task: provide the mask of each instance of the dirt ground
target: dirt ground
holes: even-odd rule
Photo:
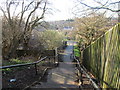
[[[21,89],[25,88],[25,87],[30,85],[34,82],[39,80],[39,79],[42,75],[44,70],[48,67],[52,67],[53,68],[52,62],[50,63],[49,64],[49,60],[45,60],[47,61],[41,64],[38,64],[37,67],[38,72],[37,76],[36,73],[35,66],[34,65],[21,67],[17,68],[13,68],[12,71],[8,72],[2,72],[2,86],[3,90],[8,90],[8,88],[11,89],[15,88],[16,89]],[[15,81],[11,81],[12,79],[14,80],[15,78]],[[50,60],[53,61],[53,60],[54,59]]]
[[[27,86],[28,85],[29,85],[33,82],[37,80],[39,80],[37,79],[41,76],[42,70],[41,68],[41,73],[40,73],[37,75],[36,76],[35,69],[34,67],[28,67],[30,68],[26,68],[22,70],[15,70],[15,71],[8,74],[3,73],[2,76],[2,84],[3,88],[21,88],[21,89]],[[9,81],[12,79],[17,79],[15,81],[11,82]]]

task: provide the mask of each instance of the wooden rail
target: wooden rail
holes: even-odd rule
[[[99,87],[92,79],[87,73],[85,70],[86,70],[85,67],[82,67],[78,59],[77,60],[75,56],[73,56],[77,63],[80,69],[80,72],[84,73],[89,80],[90,80],[93,86],[96,90],[100,90]],[[80,76],[80,78],[81,78],[81,77]]]

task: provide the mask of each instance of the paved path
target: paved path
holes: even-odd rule
[[[72,45],[68,45],[64,52],[63,54],[62,52],[63,57],[62,58],[63,62],[60,62],[58,67],[50,70],[48,73],[47,80],[47,82],[41,82],[41,86],[40,84],[34,86],[33,88],[78,88],[78,84],[75,82],[77,79],[77,75],[74,73],[76,72],[74,63],[72,62],[73,60],[71,59],[71,55],[73,48],[73,46]],[[69,42],[69,44],[72,44],[72,42]]]

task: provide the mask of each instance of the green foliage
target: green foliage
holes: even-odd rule
[[[32,61],[25,61],[17,59],[11,59],[10,62],[10,64],[21,64],[26,63],[30,63]]]
[[[97,40],[90,45],[89,47],[84,50],[83,55],[84,58],[83,63],[86,68],[95,75],[100,82],[104,89],[105,88],[120,88],[120,84],[119,80],[120,78],[119,74],[120,70],[119,72],[120,66],[120,24],[118,24],[110,30],[108,31],[102,36]],[[107,85],[104,83],[105,81],[107,84]]]
[[[74,45],[74,49],[78,49],[79,51],[79,49],[78,45]]]
[[[47,63],[45,61],[41,61],[41,62],[36,65],[41,65]]]
[[[3,61],[2,65],[5,66],[9,65],[22,64],[27,63],[31,63],[33,61],[27,61],[29,60],[25,61],[26,60],[22,61],[24,60],[14,59],[10,59],[10,61]]]
[[[23,61],[16,59],[11,59],[10,61],[13,63],[18,64],[19,63],[23,63]]]
[[[75,56],[77,57],[80,57],[80,52],[75,52]]]
[[[5,69],[1,69],[3,70],[1,71],[10,72],[13,70],[9,68]]]
[[[63,41],[68,41],[68,39],[64,39]]]
[[[10,61],[7,61],[3,63],[3,66],[12,65],[18,64],[31,63],[31,61],[24,61],[17,59],[10,59]],[[13,70],[18,69],[16,70],[20,70],[24,68],[22,67],[18,67],[14,68],[10,68],[2,69],[3,72],[8,73],[13,72]]]
[[[80,51],[78,45],[74,45],[74,54],[76,57],[80,57]]]
[[[45,49],[47,49],[51,50],[56,48],[57,47],[61,46],[62,44],[62,42],[64,38],[64,34],[62,32],[51,30],[47,30],[43,32],[38,32],[38,34],[39,42],[43,45]]]

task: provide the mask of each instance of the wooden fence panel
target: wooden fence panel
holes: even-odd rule
[[[95,75],[100,82],[103,88],[120,88],[120,24],[118,24],[115,26],[107,32],[97,40],[94,42],[83,51],[83,63],[86,68]]]

